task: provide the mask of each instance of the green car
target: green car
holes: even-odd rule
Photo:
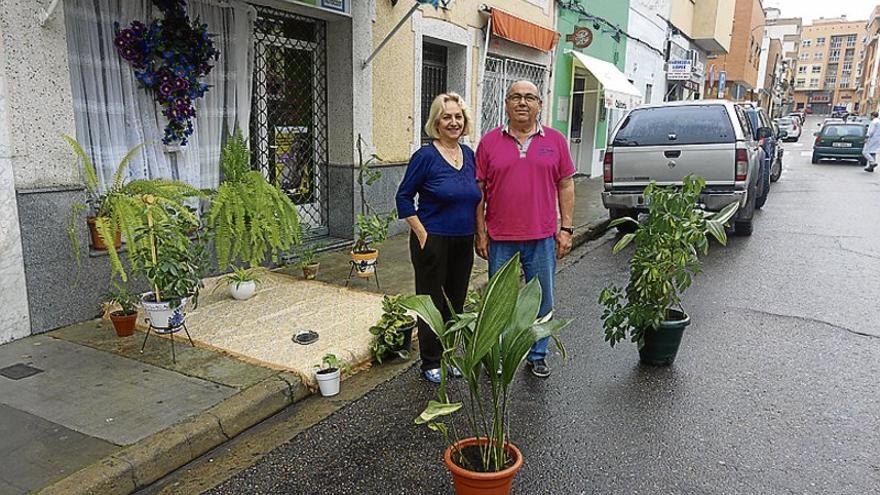
[[[830,123],[822,127],[821,131],[817,131],[812,154],[812,163],[816,164],[822,159],[845,159],[858,160],[860,164],[865,165],[867,160],[863,157],[862,152],[866,137],[866,127],[858,124]]]

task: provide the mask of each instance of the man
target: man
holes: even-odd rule
[[[867,160],[867,165],[864,170],[869,172],[873,172],[877,165],[876,157],[876,153],[880,152],[880,115],[876,111],[871,114],[872,120],[868,128],[866,138],[863,149],[863,155]]]
[[[519,252],[527,281],[537,276],[543,295],[538,316],[544,322],[552,318],[553,294],[556,262],[571,251],[573,228],[574,191],[572,175],[576,172],[569,153],[567,139],[556,130],[542,127],[537,119],[543,105],[537,87],[529,81],[518,81],[508,89],[505,107],[509,123],[491,131],[481,139],[476,155],[477,179],[484,197],[477,208],[475,246],[478,255],[489,261],[489,276],[493,275],[511,258]],[[527,358],[529,368],[536,377],[548,377],[551,371],[546,361],[549,338],[543,338],[533,346]],[[557,227],[557,206],[561,220]]]

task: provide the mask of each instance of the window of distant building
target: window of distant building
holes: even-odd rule
[[[857,35],[856,34],[852,34],[847,37],[847,47],[855,47],[857,39]]]
[[[799,60],[804,61],[808,60],[809,58],[809,54],[807,53],[801,53],[799,56]]]
[[[812,68],[811,72],[814,74],[822,73],[821,72],[821,65],[813,65]]]
[[[824,46],[825,44],[826,38],[824,37],[817,37],[816,40],[816,46]]]
[[[804,39],[803,41],[802,39],[801,46],[804,47],[810,47],[811,45],[811,40],[809,39]]]
[[[798,74],[806,74],[807,70],[807,66],[799,66],[798,69]]]
[[[829,57],[828,61],[831,62],[835,62],[839,60],[840,56],[840,50],[838,49],[833,49],[829,51]]]
[[[817,60],[822,60],[824,56],[824,53],[822,52],[817,52],[816,54],[815,52],[814,59]]]
[[[818,87],[819,83],[819,79],[815,78],[812,78],[810,81],[810,87],[813,88]]]
[[[805,79],[803,78],[800,78],[796,79],[796,86],[799,87],[804,87],[805,85]]]

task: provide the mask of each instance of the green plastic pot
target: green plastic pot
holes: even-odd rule
[[[649,365],[660,366],[668,366],[673,363],[678,351],[684,330],[690,323],[690,317],[681,310],[669,309],[667,313],[668,320],[661,321],[659,328],[653,329],[645,333],[645,344],[639,351],[641,362]]]

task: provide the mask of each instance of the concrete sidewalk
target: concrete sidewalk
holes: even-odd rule
[[[311,393],[295,375],[248,363],[214,349],[192,348],[186,340],[177,339],[177,362],[172,362],[168,339],[150,336],[143,354],[140,350],[144,334],[137,331],[133,337],[117,338],[109,322],[94,320],[0,346],[0,435],[4,447],[0,463],[0,495],[36,492],[47,494],[127,494],[146,486]],[[414,285],[406,235],[398,235],[382,244],[379,271],[381,289],[377,289],[374,280],[351,279],[353,289],[390,293],[412,294]],[[577,179],[575,246],[603,233],[609,220],[600,198],[601,180]],[[321,254],[319,280],[338,285],[346,285],[350,257],[345,249]],[[471,284],[476,288],[486,283],[486,262],[477,258]],[[279,271],[300,277],[300,270],[288,266]]]

